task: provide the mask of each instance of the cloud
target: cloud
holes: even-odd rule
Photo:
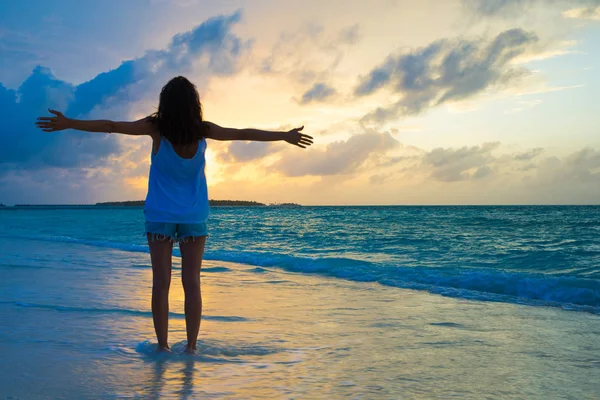
[[[32,35],[19,32],[0,27],[0,81],[4,81],[5,85],[11,88],[11,85],[20,83],[26,78],[27,74],[31,67],[24,68],[25,65],[35,65],[41,61],[44,57],[37,53],[35,50],[37,39]]]
[[[168,3],[169,5],[173,5],[178,6],[184,8],[192,6],[197,4],[201,1],[199,0],[150,0],[151,5],[163,3]]]
[[[521,177],[521,185],[517,187],[523,193],[528,193],[533,202],[542,203],[565,204],[600,204],[600,151],[587,147],[572,153],[562,158],[551,156],[539,161],[534,167],[527,169]]]
[[[508,13],[513,12],[517,9],[521,9],[532,5],[538,2],[538,0],[463,0],[466,6],[472,9],[477,13],[488,16],[497,15],[501,13]],[[552,3],[554,0],[550,0]]]
[[[521,13],[532,7],[537,6],[549,7],[550,6],[565,6],[582,5],[588,7],[581,10],[593,10],[594,6],[600,5],[600,0],[463,0],[464,5],[478,14],[485,16],[502,16],[509,17]]]
[[[79,85],[75,94],[75,105],[70,111],[79,114],[89,113],[96,107],[103,106],[107,109],[117,107],[119,112],[132,104],[149,96],[157,97],[157,92],[166,81],[175,75],[188,74],[199,71],[207,76],[231,75],[237,71],[240,65],[240,58],[251,45],[251,41],[244,41],[231,32],[233,26],[241,20],[241,11],[229,15],[210,18],[192,30],[174,35],[166,49],[147,51],[142,57],[124,62],[116,69],[100,74],[90,81]]]
[[[265,74],[283,75],[291,79],[292,83],[305,88],[310,85],[310,89],[301,96],[300,103],[304,104],[314,101],[319,101],[327,99],[335,93],[331,84],[327,83],[333,81],[336,69],[343,59],[348,48],[358,43],[361,38],[359,25],[355,24],[335,32],[327,32],[322,25],[315,23],[306,23],[297,30],[292,32],[283,32],[272,48],[268,57],[260,60],[258,68],[258,72]]]
[[[71,195],[75,192],[79,192],[77,197],[81,203],[88,201],[88,196],[86,185],[82,185],[85,189],[81,190],[81,184],[85,182],[87,177],[87,172],[83,169],[67,169],[50,167],[34,172],[23,170],[12,170],[4,171],[0,176],[0,192],[1,196],[0,203],[9,204],[45,204],[60,203],[64,204],[73,202]]]
[[[239,57],[249,45],[230,32],[232,27],[242,17],[239,11],[230,15],[211,18],[191,31],[175,35],[166,49],[149,51],[139,58],[123,62],[118,68],[100,74],[91,80],[76,86],[56,78],[48,67],[37,66],[17,90],[10,90],[0,84],[0,107],[7,117],[0,120],[0,173],[17,168],[37,169],[49,167],[53,168],[94,167],[101,165],[110,156],[118,153],[122,150],[114,135],[103,135],[78,132],[66,132],[48,133],[38,130],[34,125],[36,116],[48,114],[47,108],[63,109],[69,117],[124,118],[136,102],[147,98],[151,91],[157,98],[157,89],[175,74],[187,73],[198,67],[213,75],[225,75],[233,73],[237,69]],[[148,115],[154,110],[147,110]]]
[[[389,132],[379,133],[370,131],[352,136],[346,140],[329,143],[324,150],[312,149],[301,152],[297,151],[288,153],[273,165],[272,169],[282,172],[285,176],[294,177],[312,175],[324,176],[329,175],[350,174],[355,172],[373,157],[384,154],[391,150],[399,148],[400,144]]]
[[[74,87],[66,82],[56,79],[48,68],[37,67],[18,90],[10,90],[0,85],[0,108],[7,114],[0,121],[0,170],[1,174],[3,169],[26,168],[38,168],[46,166],[59,167],[92,166],[97,165],[105,157],[119,150],[118,142],[113,137],[104,135],[80,134],[75,135],[63,132],[52,133],[42,132],[34,126],[35,118],[41,114],[47,114],[47,106],[64,109],[74,97]]]
[[[531,100],[521,100],[516,102],[517,106],[505,112],[507,114],[513,114],[525,111],[526,110],[530,109],[539,105],[543,102],[542,101],[538,99],[535,99]],[[558,89],[556,88],[551,88],[554,89]]]
[[[567,177],[571,177],[575,179],[592,183],[600,184],[600,151],[587,147],[568,156],[564,161],[564,166],[562,173]]]
[[[443,39],[409,53],[391,55],[380,65],[361,78],[354,92],[357,97],[369,95],[385,88],[401,96],[400,100],[390,106],[380,107],[363,117],[363,122],[384,122],[401,116],[418,114],[429,108],[453,101],[457,101],[469,98],[493,86],[505,85],[529,74],[529,71],[512,63],[517,57],[527,52],[538,39],[536,35],[520,29],[510,29],[499,34],[489,42],[482,40]]]
[[[377,169],[377,173],[369,178],[370,183],[380,185],[385,182],[392,185],[410,180],[430,189],[438,182],[464,202],[467,198],[477,198],[475,191],[466,197],[455,191],[457,187],[472,190],[482,190],[481,181],[485,181],[485,188],[495,193],[500,203],[535,203],[539,204],[556,203],[568,204],[587,203],[599,204],[600,198],[600,150],[587,147],[560,158],[556,156],[539,157],[546,150],[538,148],[515,154],[504,152],[500,143],[496,142],[476,146],[456,148],[439,148],[409,157],[388,170]]]
[[[101,73],[91,80],[77,86],[74,91],[74,98],[67,109],[65,113],[74,117],[86,115],[96,107],[102,104],[105,100],[117,95],[122,90],[128,86],[141,80],[147,76],[144,69],[138,69],[139,61],[132,60],[121,63],[119,67],[109,71]]]
[[[244,197],[266,201],[293,201],[305,204],[600,204],[600,150],[587,147],[561,157],[553,156],[542,157],[542,148],[512,152],[499,143],[489,143],[476,146],[451,147],[430,150],[412,149],[397,142],[391,148],[374,146],[375,150],[360,152],[348,149],[361,148],[358,143],[375,141],[376,136],[385,137],[385,133],[366,132],[337,143],[329,148],[281,152],[281,160],[269,166],[269,160],[262,161],[263,168],[255,169],[261,174],[250,179],[242,175],[229,175],[226,181],[210,187],[214,195],[224,195],[229,193],[233,181],[237,193]],[[346,151],[346,163],[337,161],[336,155]],[[283,172],[287,179],[274,179],[273,172]],[[354,164],[349,160],[365,160]]]
[[[425,168],[431,171],[431,177],[437,180],[445,182],[452,182],[486,177],[492,175],[492,170],[489,164],[496,159],[491,153],[499,147],[500,143],[495,143],[488,143],[481,146],[464,147],[456,149],[448,148],[437,148],[425,154],[422,159],[422,163]]]
[[[576,8],[567,10],[562,13],[565,18],[577,19],[592,20],[600,20],[600,7],[586,7],[582,8]]]
[[[536,148],[526,152],[518,154],[514,157],[516,159],[514,160],[525,161],[529,161],[535,158],[545,151],[544,150],[543,148]]]
[[[122,136],[93,133],[61,131],[52,133],[42,132],[33,125],[38,115],[48,115],[47,108],[63,110],[68,117],[125,119],[154,112],[148,106],[148,98],[157,98],[161,86],[174,76],[191,74],[195,78],[200,77],[199,88],[206,85],[211,76],[233,74],[238,70],[251,42],[243,41],[231,32],[234,25],[240,21],[241,12],[208,19],[190,31],[175,35],[167,47],[161,50],[152,50],[137,58],[123,62],[117,68],[100,74],[90,81],[75,85],[57,78],[49,67],[37,66],[16,90],[9,89],[0,83],[0,106],[5,117],[0,120],[0,192],[5,203],[57,203],[90,202],[116,199],[108,197],[117,190],[120,195],[131,198],[142,198],[141,175],[147,173],[148,143],[138,138],[135,145]]]
[[[340,31],[338,35],[338,43],[352,44],[356,44],[360,39],[360,27],[358,23],[354,25],[346,28]]]
[[[234,141],[229,144],[226,152],[219,153],[218,158],[222,161],[231,163],[232,162],[246,162],[259,160],[269,155],[275,154],[283,149],[283,147],[280,143],[266,142],[256,142]]]
[[[333,88],[324,83],[316,83],[307,91],[303,95],[300,102],[301,104],[305,104],[313,102],[323,101],[333,96],[337,92]]]

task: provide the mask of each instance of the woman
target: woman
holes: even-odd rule
[[[186,352],[195,353],[201,318],[202,304],[200,284],[200,271],[207,233],[206,221],[209,215],[209,206],[205,170],[206,138],[217,140],[284,141],[302,148],[312,145],[312,137],[301,133],[302,127],[285,132],[273,132],[261,130],[224,128],[213,123],[203,120],[200,101],[196,87],[186,77],[178,76],[169,81],[161,90],[158,111],[150,116],[133,122],[121,122],[106,120],[76,120],[65,117],[60,111],[48,110],[55,116],[38,118],[36,125],[44,131],[49,132],[71,129],[93,132],[121,133],[131,135],[149,135],[153,142],[147,195],[144,208],[146,233],[150,251],[153,275],[152,300],[152,309],[154,324],[160,350],[168,352],[168,294],[171,280],[172,248],[175,241],[179,243],[182,259],[182,281],[185,294],[185,308],[187,339]]]

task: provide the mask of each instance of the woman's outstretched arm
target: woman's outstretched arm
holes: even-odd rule
[[[46,132],[52,132],[67,129],[71,129],[83,131],[94,132],[119,133],[133,135],[154,135],[155,129],[149,118],[145,118],[135,121],[88,120],[80,120],[68,118],[58,111],[49,109],[50,113],[55,115],[52,117],[40,117],[37,119],[36,126]]]
[[[299,132],[305,127],[296,128],[289,131],[269,131],[249,128],[245,129],[225,128],[210,122],[206,122],[210,128],[207,131],[206,137],[211,139],[224,141],[235,140],[258,141],[276,141],[283,140],[291,144],[304,148],[313,144],[313,137]]]

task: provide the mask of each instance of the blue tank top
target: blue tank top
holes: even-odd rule
[[[193,158],[186,159],[179,156],[166,138],[162,137],[158,152],[151,151],[151,161],[147,196],[145,202],[144,213],[147,221],[154,222],[177,223],[184,223],[193,224],[206,222],[209,215],[209,206],[207,186],[205,174],[205,159],[206,141],[203,137],[199,142],[197,151]]]

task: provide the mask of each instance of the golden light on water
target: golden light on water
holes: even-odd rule
[[[135,331],[136,341],[147,340],[151,343],[140,352],[143,365],[120,371],[129,375],[130,385],[149,398],[166,397],[187,394],[192,397],[201,393],[212,392],[230,393],[238,398],[278,398],[289,389],[297,393],[354,394],[358,391],[370,390],[388,393],[412,393],[422,387],[433,397],[443,397],[447,387],[421,382],[418,388],[405,383],[420,380],[425,371],[436,371],[441,378],[453,379],[454,389],[474,396],[493,390],[508,390],[518,392],[521,383],[506,388],[504,377],[517,371],[522,375],[518,380],[537,388],[547,384],[548,364],[539,354],[553,353],[553,357],[569,359],[574,353],[557,345],[572,336],[572,324],[576,321],[584,326],[594,318],[549,308],[526,307],[514,304],[475,302],[361,282],[353,282],[292,273],[268,268],[257,274],[254,266],[205,260],[203,268],[223,267],[224,271],[202,271],[203,317],[199,338],[200,355],[188,358],[180,354],[185,338],[184,297],[180,279],[180,257],[174,257],[170,299],[169,341],[175,354],[162,356],[152,352],[153,331],[151,318],[133,318],[126,327],[122,320],[110,324],[111,330]],[[150,305],[151,270],[145,269],[110,288],[122,303],[120,308],[148,310]],[[576,338],[581,344],[592,343],[593,336]],[[111,364],[103,373],[113,374],[115,365]],[[463,373],[466,369],[474,372],[467,378]],[[347,298],[354,299],[349,307]]]

